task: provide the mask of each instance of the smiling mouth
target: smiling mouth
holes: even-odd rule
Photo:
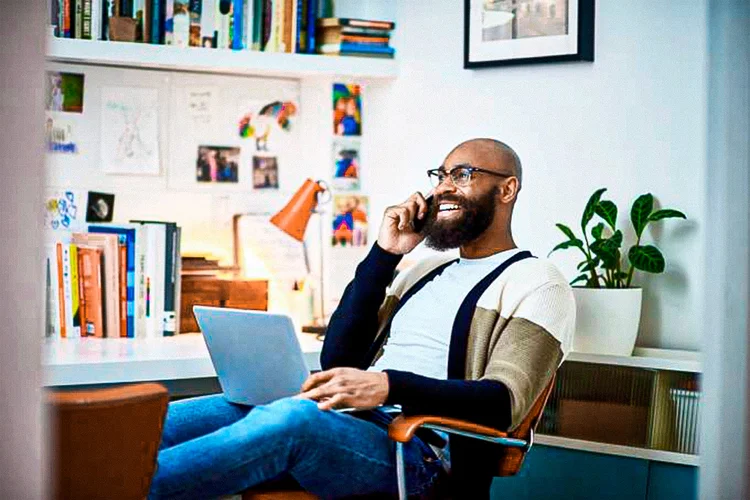
[[[445,216],[460,211],[461,209],[460,205],[453,203],[440,203],[438,206],[438,216]]]

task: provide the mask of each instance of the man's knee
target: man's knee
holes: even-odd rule
[[[317,403],[313,401],[291,398],[286,398],[276,401],[264,407],[263,411],[271,412],[273,421],[278,430],[289,436],[307,435],[318,428],[319,421],[323,415],[322,411],[318,409]]]

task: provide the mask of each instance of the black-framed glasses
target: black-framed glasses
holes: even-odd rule
[[[471,181],[475,172],[479,172],[504,178],[513,177],[511,174],[504,174],[481,168],[467,165],[459,165],[447,172],[443,167],[428,170],[427,174],[433,187],[438,187],[449,175],[454,186],[467,186]]]

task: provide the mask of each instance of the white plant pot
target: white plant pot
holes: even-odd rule
[[[638,288],[620,289],[605,289],[579,288],[573,287],[576,304],[576,327],[571,350],[579,352],[625,356],[631,356],[636,342],[639,326],[642,301],[642,289]]]

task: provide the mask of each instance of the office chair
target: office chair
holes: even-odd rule
[[[502,432],[490,427],[474,424],[468,421],[437,416],[397,416],[388,428],[389,437],[396,442],[397,483],[400,500],[407,500],[406,479],[403,454],[403,444],[409,442],[414,436],[417,430],[422,427],[451,434],[492,443],[502,447],[494,468],[496,477],[514,476],[520,469],[524,459],[533,444],[534,433],[555,382],[554,376],[539,396],[525,418],[512,432]],[[305,492],[286,490],[271,491],[254,489],[245,491],[242,496],[242,500],[318,500],[317,496]]]
[[[147,497],[156,465],[156,459],[169,397],[166,389],[159,384],[145,383],[103,389],[47,392],[45,401],[52,429],[50,434],[52,467],[51,482],[51,498],[63,500],[83,499],[142,500]]]

